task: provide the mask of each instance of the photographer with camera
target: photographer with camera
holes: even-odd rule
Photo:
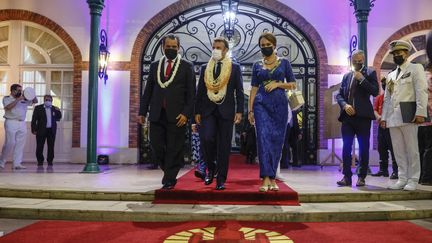
[[[18,84],[13,84],[10,89],[10,95],[3,98],[3,104],[5,111],[4,117],[5,121],[4,125],[5,131],[5,139],[0,157],[0,169],[4,168],[7,156],[13,151],[13,169],[26,169],[22,164],[23,151],[25,146],[27,130],[25,121],[27,109],[27,107],[37,103],[37,99],[34,95],[34,90],[32,100],[27,100],[22,91],[22,86]]]

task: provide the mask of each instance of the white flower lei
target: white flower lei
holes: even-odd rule
[[[207,95],[210,100],[215,103],[219,104],[223,103],[226,93],[229,79],[231,75],[232,63],[231,59],[228,57],[226,57],[221,61],[223,66],[221,69],[220,75],[215,80],[213,77],[213,73],[215,62],[213,58],[210,59],[206,68],[205,73],[205,82],[207,87],[211,87],[218,86],[225,82],[225,84],[216,91],[214,90],[207,89]]]
[[[162,63],[163,61],[166,57],[164,56],[160,58],[157,71],[157,79],[158,83],[161,88],[167,88],[173,81],[178,70],[178,68],[180,64],[181,59],[181,55],[179,53],[176,58],[177,58],[175,63],[174,64],[174,68],[171,74],[171,77],[167,81],[163,83],[161,80],[160,76]]]

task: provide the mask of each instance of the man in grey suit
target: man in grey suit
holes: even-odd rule
[[[426,77],[424,69],[421,64],[414,64],[408,61],[409,51],[412,49],[411,44],[403,40],[394,40],[389,45],[389,49],[397,68],[388,74],[387,79],[387,84],[385,92],[382,118],[380,124],[382,128],[388,127],[390,130],[394,152],[398,166],[398,182],[388,187],[395,190],[402,189],[412,191],[416,189],[420,175],[420,161],[417,135],[418,131],[418,125],[424,122],[427,115],[427,104],[428,94]],[[409,111],[401,109],[401,102],[415,102],[415,114],[411,121],[404,121],[403,118]]]

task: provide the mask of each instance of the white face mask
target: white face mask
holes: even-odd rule
[[[44,104],[46,107],[51,107],[52,106],[52,102],[50,101],[45,101]]]
[[[217,61],[221,60],[222,56],[222,50],[220,50],[214,49],[212,52],[212,58],[216,61]]]

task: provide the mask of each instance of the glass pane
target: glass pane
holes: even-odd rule
[[[37,104],[43,104],[44,102],[44,96],[40,95],[41,96],[36,96],[37,100],[38,100]]]
[[[73,72],[71,71],[64,71],[63,74],[63,83],[73,83]]]
[[[32,120],[33,111],[33,107],[31,106],[29,106],[29,110],[28,108],[26,115],[26,119],[25,120],[29,122],[30,121]]]
[[[7,64],[8,62],[8,46],[3,46],[5,47],[1,47],[0,50],[0,64]]]
[[[62,44],[58,41],[58,40],[48,33],[47,32],[43,32],[45,33],[37,40],[36,44],[41,47],[48,52],[49,52],[49,50],[58,46]]]
[[[35,84],[35,87],[34,87],[36,95],[39,96],[43,96],[45,95],[47,91],[46,92],[47,88],[46,90],[46,84]]]
[[[44,71],[36,71],[35,76],[35,82],[38,83],[45,83],[46,79],[46,72]]]
[[[8,41],[9,27],[10,26],[3,26],[1,27],[0,28],[0,42],[7,41]]]
[[[63,87],[63,92],[62,96],[73,96],[73,85],[71,84],[64,84]]]
[[[23,71],[23,73],[22,77],[23,83],[33,83],[34,81],[34,71]]]
[[[24,64],[45,64],[47,63],[45,59],[40,53],[40,52],[28,46],[25,46],[24,49]]]
[[[65,121],[72,121],[72,110],[62,110],[62,120]]]
[[[52,104],[55,106],[60,108],[61,106],[61,102],[60,98],[55,96],[51,94],[53,96],[53,100]]]
[[[36,42],[36,40],[40,37],[43,32],[43,31],[33,27],[27,26],[25,26],[24,38],[26,42],[27,41],[28,41],[32,43]]]
[[[7,72],[5,71],[0,71],[0,96],[4,96],[8,94],[9,93],[7,89]],[[0,103],[2,103],[1,101]]]
[[[52,71],[51,74],[51,83],[61,83],[61,71]]]
[[[63,104],[62,108],[65,109],[72,109],[72,98],[70,97],[66,98],[62,98],[62,102]]]
[[[22,88],[23,86],[23,90],[24,89],[28,87],[34,88],[34,84],[32,83],[23,83]]]
[[[73,62],[72,56],[70,54],[64,46],[61,46],[47,53],[49,54],[51,58],[51,62],[54,64],[72,64]]]
[[[61,84],[51,84],[51,88],[50,93],[52,96],[61,96]]]

